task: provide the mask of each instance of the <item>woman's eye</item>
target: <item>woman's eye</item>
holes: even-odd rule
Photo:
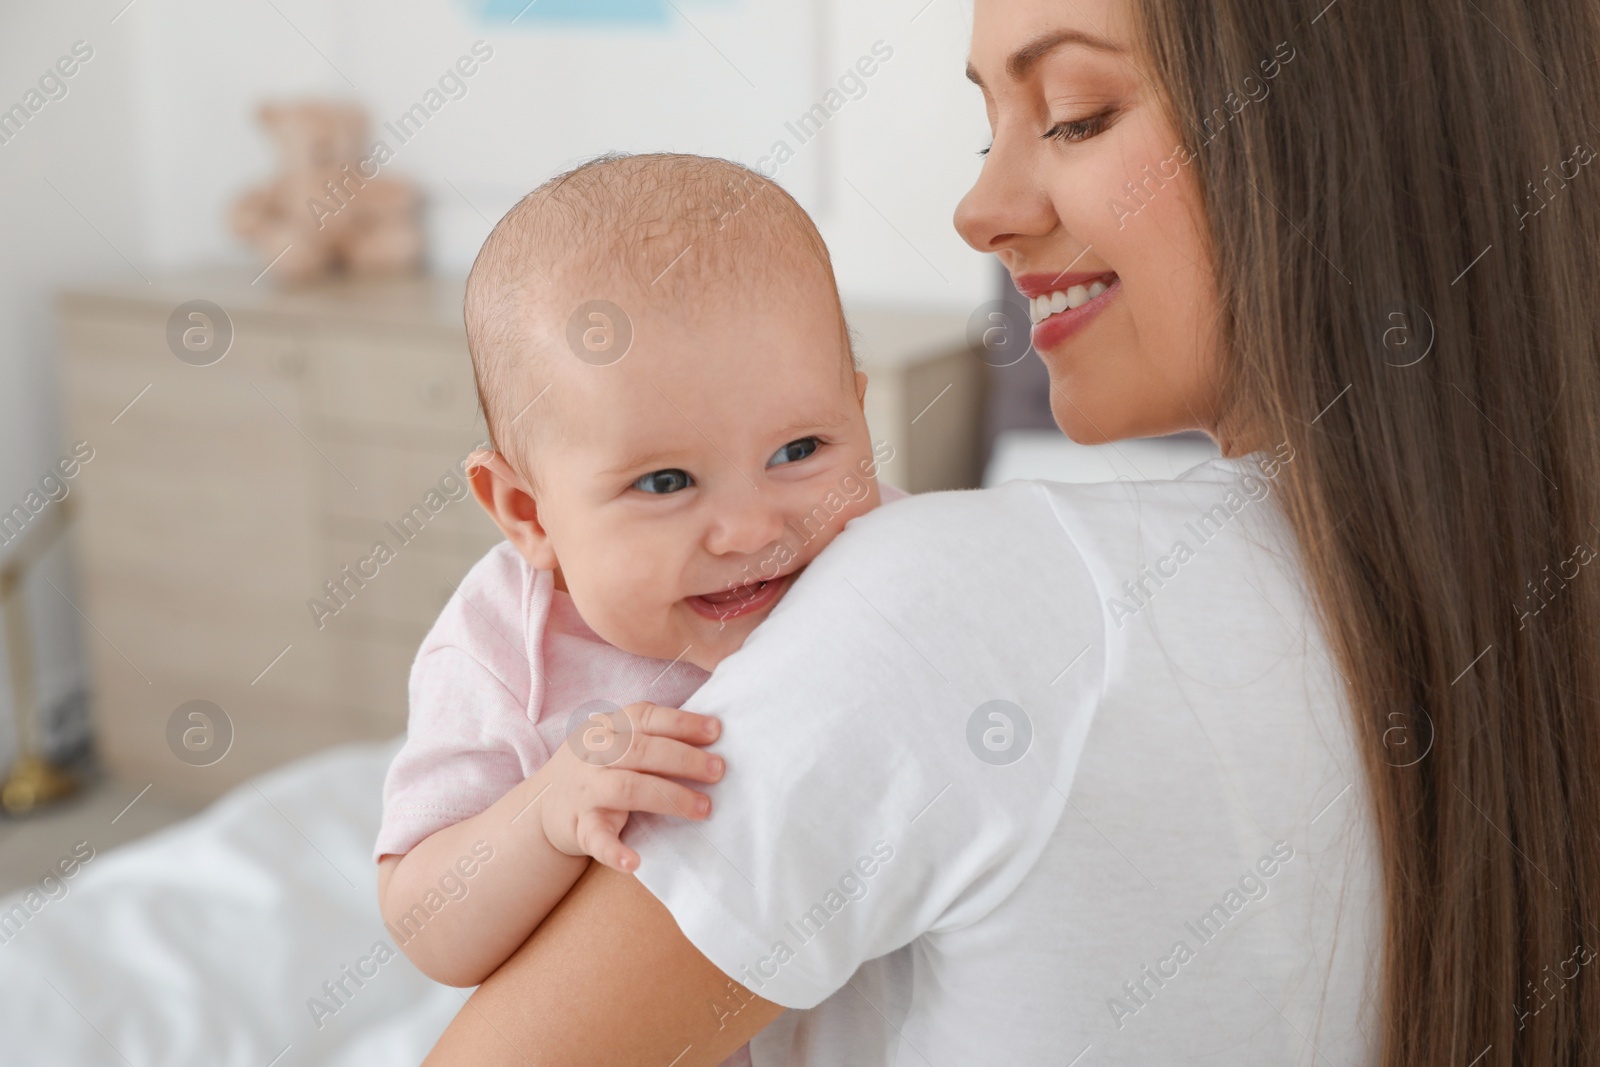
[[[633,487],[647,493],[658,494],[668,494],[676,492],[693,484],[692,480],[686,472],[680,469],[667,469],[653,472],[642,476],[633,483]]]
[[[775,453],[769,462],[768,467],[797,461],[808,457],[814,453],[820,445],[819,439],[815,437],[806,437],[786,444]]]
[[[1107,112],[1086,119],[1068,122],[1058,123],[1045,132],[1044,137],[1071,143],[1084,141],[1102,132],[1107,126],[1111,114]]]
[[[1112,115],[1111,111],[1081,120],[1058,123],[1049,128],[1043,135],[1046,139],[1053,139],[1070,143],[1076,143],[1092,138],[1105,130]],[[992,148],[992,143],[977,152],[980,157],[988,155]]]

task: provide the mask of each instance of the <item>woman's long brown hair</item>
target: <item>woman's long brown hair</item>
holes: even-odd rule
[[[1337,0],[1319,12],[1320,0],[1145,0],[1134,7],[1154,80],[1193,155],[1217,272],[1227,419],[1295,449],[1277,482],[1324,633],[1342,671],[1369,784],[1384,869],[1380,1064],[1443,1067],[1600,1063],[1600,560],[1600,319],[1600,30],[1600,4],[1587,0]]]

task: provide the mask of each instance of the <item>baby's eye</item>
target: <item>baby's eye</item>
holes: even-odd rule
[[[653,472],[642,476],[633,483],[633,487],[647,493],[658,494],[670,494],[693,484],[692,480],[686,472],[680,469],[666,469]]]
[[[790,442],[779,449],[769,461],[768,467],[797,461],[808,457],[814,453],[820,445],[820,440],[815,437],[807,437]]]

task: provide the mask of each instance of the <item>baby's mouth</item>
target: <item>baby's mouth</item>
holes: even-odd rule
[[[765,588],[768,583],[765,579],[716,593],[701,594],[699,598],[711,604],[725,604],[746,599]]]
[[[782,575],[769,580],[761,580],[715,592],[687,597],[686,602],[698,613],[705,617],[720,621],[745,615],[764,609],[773,603],[788,585],[792,575]]]

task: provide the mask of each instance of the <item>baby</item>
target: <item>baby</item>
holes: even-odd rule
[[[852,518],[880,505],[877,465],[893,453],[875,454],[862,411],[867,377],[856,369],[827,250],[807,214],[776,184],[736,164],[688,155],[608,156],[547,182],[519,202],[492,230],[468,277],[465,307],[468,340],[493,451],[476,453],[469,466],[474,494],[506,537],[468,573],[421,647],[411,673],[409,734],[387,776],[376,856],[382,915],[405,954],[432,979],[458,986],[476,985],[523,943],[594,859],[628,873],[640,860],[618,837],[633,810],[706,819],[711,800],[690,784],[719,781],[724,764],[704,747],[718,738],[718,720],[676,709],[770,612],[799,574]],[[905,495],[885,484],[883,500]]]

